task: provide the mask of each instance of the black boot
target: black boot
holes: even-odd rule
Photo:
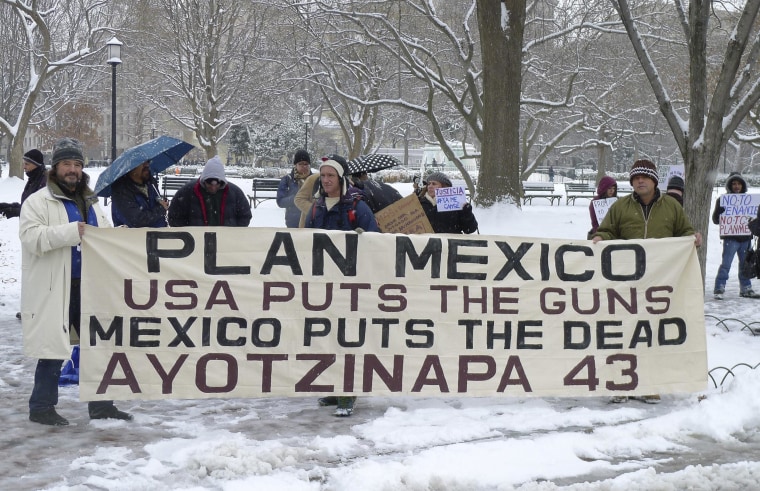
[[[131,421],[134,417],[130,414],[119,410],[114,406],[106,406],[108,407],[100,408],[93,410],[89,411],[90,419],[114,419],[127,421]]]
[[[53,407],[47,410],[30,412],[29,417],[30,421],[45,425],[54,426],[64,426],[69,425],[69,421],[58,414]]]

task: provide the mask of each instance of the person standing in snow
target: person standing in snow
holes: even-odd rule
[[[62,138],[53,145],[52,167],[49,172],[46,188],[29,196],[21,210],[19,228],[22,256],[21,314],[25,355],[38,358],[34,379],[34,385],[29,402],[29,421],[46,425],[64,426],[69,424],[68,420],[58,414],[55,408],[58,402],[58,384],[63,360],[69,357],[71,345],[78,343],[80,326],[81,240],[87,225],[109,227],[110,223],[98,204],[98,198],[88,186],[89,176],[83,172],[84,159],[80,142],[71,138]],[[116,408],[112,401],[94,401],[87,404],[90,419],[112,419],[131,420],[131,415]]]
[[[7,218],[18,217],[20,213],[21,206],[30,195],[46,186],[47,180],[43,154],[37,149],[32,149],[24,154],[23,159],[23,166],[27,179],[24,189],[22,192],[20,203],[16,202],[12,203],[0,203],[0,213],[6,216]]]
[[[294,155],[294,167],[290,173],[282,177],[278,188],[276,201],[278,206],[286,209],[285,216],[285,220],[287,228],[298,228],[301,215],[301,211],[294,202],[295,197],[299,190],[303,185],[305,180],[312,174],[311,167],[311,159],[308,151],[299,148]]]
[[[752,288],[751,279],[745,276],[741,267],[751,246],[752,235],[721,235],[720,237],[723,242],[722,260],[715,279],[714,288],[714,299],[722,300],[725,291],[725,287],[734,257],[737,256],[739,261],[738,276],[740,287],[740,296],[750,298],[760,298],[759,294],[755,293]],[[747,192],[746,182],[739,173],[731,173],[728,177],[725,188],[728,194],[742,194]],[[719,216],[726,211],[720,204],[720,196],[716,201],[712,218],[713,224],[719,224]]]
[[[701,235],[696,233],[681,205],[673,198],[661,193],[657,187],[659,178],[655,164],[648,160],[642,159],[634,162],[629,174],[631,184],[634,190],[632,194],[619,199],[613,203],[591,240],[596,243],[602,240],[625,239],[654,239],[670,237],[695,236],[695,246],[701,246]],[[635,397],[647,403],[658,403],[661,397],[656,394]],[[615,396],[610,401],[616,403],[627,401],[627,396]]]
[[[168,219],[170,227],[193,226],[228,226],[247,227],[250,223],[252,214],[249,201],[242,190],[234,184],[227,181],[223,165],[219,156],[215,156],[206,163],[199,179],[188,183],[178,190],[172,199],[168,211]]]
[[[452,183],[448,177],[442,172],[434,172],[427,177],[426,184],[426,191],[419,198],[420,203],[435,233],[467,234],[471,234],[477,231],[478,224],[470,204],[467,202],[461,210],[447,211],[442,212],[438,211],[436,203],[435,189],[445,187],[452,187]]]
[[[666,189],[666,193],[671,196],[675,199],[683,206],[683,196],[685,185],[683,178],[674,174],[668,181]]]
[[[605,176],[600,179],[597,187],[596,194],[589,205],[589,210],[591,222],[591,228],[588,234],[588,239],[590,239],[596,231],[599,225],[594,205],[594,201],[613,197],[617,197],[617,183],[613,177]]]
[[[345,159],[335,160],[336,156],[331,157],[320,165],[319,184],[315,199],[305,217],[305,227],[322,229],[364,232],[379,232],[379,228],[372,212],[367,204],[363,202],[359,193],[349,193]],[[318,402],[322,406],[337,405],[335,415],[339,417],[346,417],[351,416],[356,398],[353,396],[321,397]]]
[[[158,228],[168,226],[167,218],[168,202],[160,197],[157,187],[156,179],[151,175],[149,159],[116,180],[112,185],[112,204],[111,208],[113,225],[118,226],[124,225],[131,228],[153,227]]]

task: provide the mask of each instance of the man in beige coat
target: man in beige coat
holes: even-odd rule
[[[87,226],[111,226],[98,204],[98,199],[88,187],[89,176],[83,172],[84,159],[80,142],[71,138],[63,138],[54,144],[47,185],[26,199],[20,215],[19,230],[22,252],[21,314],[25,355],[38,358],[34,380],[34,386],[29,402],[29,419],[40,424],[59,426],[68,425],[68,421],[55,411],[58,401],[58,384],[63,360],[68,358],[73,344],[78,343],[80,318],[81,240]],[[117,409],[111,401],[89,402],[88,408],[90,419],[114,418],[131,421],[132,416]]]

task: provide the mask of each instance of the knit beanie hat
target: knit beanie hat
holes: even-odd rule
[[[84,158],[81,143],[76,139],[68,137],[64,137],[55,142],[53,146],[52,161],[52,166],[55,166],[59,162],[63,160],[76,160],[84,163]]]
[[[220,183],[220,188],[224,188],[227,182],[224,167],[219,156],[214,156],[204,166],[200,179],[203,186],[207,179],[217,179]]]
[[[667,186],[666,190],[675,189],[679,190],[684,193],[684,180],[680,176],[674,175],[668,180]]]
[[[428,175],[426,179],[428,182],[432,181],[436,181],[440,183],[444,187],[452,187],[452,182],[444,173],[440,172],[434,172]]]
[[[336,162],[342,166],[344,170],[345,175],[348,171],[348,164],[345,158],[339,155],[335,154],[330,154],[328,155],[323,157],[320,159],[324,162],[328,160],[332,160]]]
[[[641,159],[636,161],[635,161],[629,173],[629,182],[631,182],[635,176],[642,175],[648,177],[654,181],[656,186],[659,182],[659,179],[656,166],[653,162],[645,159]]]
[[[347,166],[344,159],[340,157],[343,161],[343,163],[340,162],[331,158],[324,160],[320,166],[320,170],[325,166],[333,168],[337,173],[342,182],[341,189],[341,196],[345,195],[347,191],[347,179],[345,178],[346,170]],[[337,157],[332,155],[328,157]]]
[[[294,156],[293,163],[294,165],[304,161],[310,164],[311,162],[310,155],[307,150],[302,149],[298,149],[300,150],[297,150]]]
[[[23,160],[39,167],[44,167],[44,157],[42,153],[37,149],[32,149],[25,153],[23,157]]]

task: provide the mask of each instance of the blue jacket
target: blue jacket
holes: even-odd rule
[[[311,209],[306,218],[305,225],[306,228],[317,228],[331,230],[338,230],[349,231],[360,228],[368,232],[379,232],[379,228],[376,220],[368,205],[359,198],[349,194],[341,198],[341,200],[328,211],[325,205],[325,198],[321,197],[313,204]]]
[[[285,216],[285,220],[287,228],[298,228],[300,220],[301,212],[299,208],[295,206],[294,199],[300,187],[295,177],[295,169],[290,173],[282,177],[278,188],[276,201],[278,206],[286,209]]]
[[[112,204],[111,208],[112,220],[115,227],[125,225],[131,228],[156,227],[167,227],[166,211],[158,201],[160,197],[153,177],[147,184],[147,197],[128,176],[124,176],[112,184]]]

